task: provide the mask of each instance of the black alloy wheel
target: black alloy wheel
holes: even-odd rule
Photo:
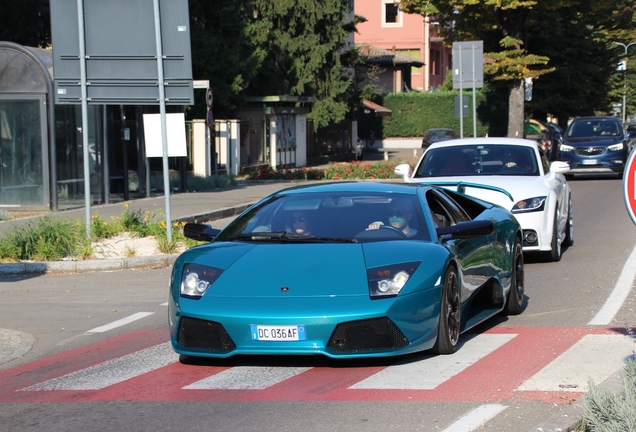
[[[512,270],[510,291],[508,292],[505,311],[506,315],[517,315],[521,313],[523,308],[525,283],[524,270],[524,259],[520,240],[517,238],[514,245],[513,252],[513,261]]]
[[[458,275],[455,267],[451,265],[447,270],[445,275],[441,303],[441,308],[438,329],[437,339],[433,348],[434,354],[451,354],[455,352],[459,341],[460,333],[460,308],[461,304]]]

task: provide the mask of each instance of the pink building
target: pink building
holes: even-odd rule
[[[430,21],[429,17],[425,18],[420,15],[407,14],[403,12],[395,5],[393,0],[357,0],[354,5],[355,14],[367,18],[366,22],[357,25],[358,32],[354,36],[356,46],[368,46],[390,51],[402,56],[409,57],[417,61],[424,63],[424,67],[411,66],[410,88],[422,91],[428,91],[443,84],[447,72],[452,66],[452,59],[451,48],[443,47],[443,38],[437,33],[435,23]]]

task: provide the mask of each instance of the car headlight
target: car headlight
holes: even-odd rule
[[[543,211],[545,206],[546,196],[541,196],[539,197],[535,197],[519,201],[514,205],[511,211],[513,213],[522,213],[538,211]]]
[[[623,149],[623,143],[618,143],[620,144],[616,144],[608,146],[608,150],[613,151],[618,151]]]
[[[371,299],[396,297],[421,263],[419,262],[407,263],[381,267],[371,269],[367,269],[367,273],[369,292]]]
[[[220,269],[196,264],[189,263],[184,265],[181,279],[180,292],[181,296],[196,299],[200,298],[224,271]]]
[[[559,148],[561,152],[569,152],[574,150],[574,147],[569,145],[561,144]]]

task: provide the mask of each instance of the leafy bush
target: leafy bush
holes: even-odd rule
[[[584,400],[584,415],[581,427],[578,429],[583,431],[614,432],[636,432],[636,360],[632,358],[627,361],[622,378],[622,389],[618,392],[602,392],[597,389],[594,383],[590,382],[590,389]]]
[[[237,185],[236,177],[228,175],[207,176],[207,177],[192,174],[188,174],[186,182],[187,192],[195,192],[210,191],[219,188],[224,188]],[[163,192],[164,190],[164,180],[163,175],[151,175],[150,180],[150,187],[152,191]],[[171,191],[179,190],[181,186],[180,179],[177,173],[170,172],[170,187]]]
[[[112,237],[123,232],[133,233],[140,237],[154,236],[158,243],[159,250],[163,253],[174,253],[182,243],[188,248],[201,243],[184,237],[182,222],[173,222],[172,239],[168,242],[165,216],[148,211],[129,211],[127,202],[124,206],[124,212],[119,216],[112,217],[110,221],[105,220],[96,212],[91,217],[91,238],[87,235],[85,224],[78,221],[54,217],[48,215],[29,222],[23,227],[18,228],[0,240],[0,261],[13,262],[28,260],[41,261],[52,261],[68,258],[91,259],[94,253],[91,246],[92,240],[98,240]]]
[[[84,256],[86,252],[86,246],[91,244],[86,234],[85,225],[76,221],[54,218],[48,215],[27,223],[25,226],[17,228],[8,235],[0,240],[0,259],[7,261],[29,260],[44,261],[58,260],[66,257],[79,255]]]
[[[254,180],[350,180],[373,179],[393,179],[398,178],[393,171],[395,166],[402,162],[394,160],[382,161],[373,164],[357,161],[349,163],[330,163],[328,167],[322,170],[305,168],[293,169],[283,169],[275,170],[268,167],[263,167],[258,170],[250,172],[247,176],[247,179]]]

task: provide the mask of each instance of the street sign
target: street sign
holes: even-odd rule
[[[623,178],[623,192],[626,208],[634,224],[636,224],[636,158],[635,160],[636,151],[632,151],[626,163]]]
[[[196,89],[205,89],[209,88],[209,80],[193,80],[193,88]]]
[[[206,102],[209,109],[211,109],[213,104],[213,92],[211,88],[208,88],[206,94]]]
[[[453,42],[452,53],[453,81],[453,89],[464,88],[462,89],[483,88],[483,41],[463,41],[461,42]]]
[[[213,128],[214,126],[214,121],[213,112],[212,110],[208,110],[207,116],[207,120],[206,120],[208,128]]]

